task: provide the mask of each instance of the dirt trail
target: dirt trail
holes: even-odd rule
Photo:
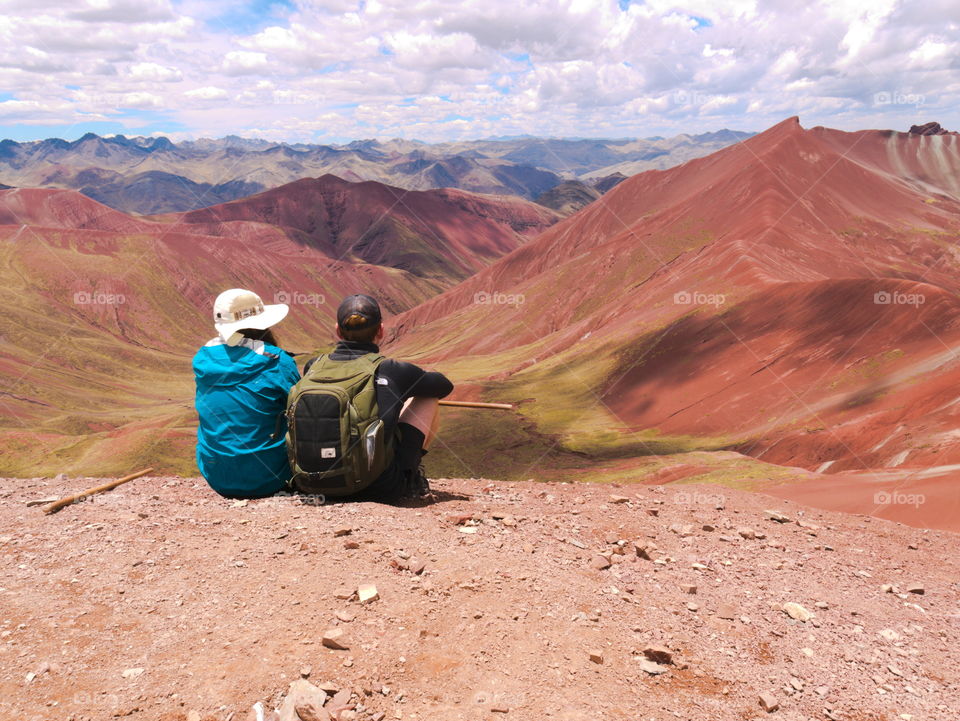
[[[95,486],[99,479],[0,480],[0,720],[5,721],[73,721],[110,719],[246,721],[255,702],[276,708],[290,683],[307,672],[311,682],[351,692],[352,711],[339,719],[705,720],[807,719],[954,721],[960,702],[960,575],[956,534],[920,530],[876,519],[819,511],[761,495],[697,485],[658,487],[495,482],[472,479],[437,480],[438,502],[409,508],[358,502],[313,506],[289,496],[238,504],[215,496],[198,478],[144,478],[49,517],[26,502]],[[375,584],[379,599],[361,604],[352,594],[365,583]],[[322,637],[338,627],[346,651],[324,647]],[[760,697],[779,706],[767,714]]]

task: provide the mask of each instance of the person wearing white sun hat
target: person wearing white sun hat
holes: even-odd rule
[[[277,433],[278,419],[284,410],[289,388],[301,378],[295,362],[278,344],[271,328],[285,318],[289,311],[287,304],[264,304],[260,296],[250,290],[231,289],[220,293],[214,304],[213,319],[217,336],[200,348],[193,360],[196,389],[195,405],[199,418],[196,453],[197,465],[212,489],[222,495],[234,498],[253,498],[273,495],[284,487],[290,476],[283,432]]]

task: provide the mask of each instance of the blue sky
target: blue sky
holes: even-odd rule
[[[901,129],[930,119],[960,129],[960,3],[950,1],[836,0],[794,4],[738,0],[645,1],[605,0],[420,0],[326,0],[322,3],[291,0],[75,0],[7,0],[0,37],[0,136],[23,140],[56,136],[71,139],[86,133],[167,134],[176,139],[233,134],[291,141],[341,142],[368,137],[404,137],[435,141],[524,134],[588,137],[641,137],[732,128],[759,131],[793,114],[803,123],[853,129],[872,127]]]
[[[251,35],[271,25],[286,25],[286,19],[297,7],[289,0],[257,0],[250,3],[232,3],[222,11],[203,20],[205,29],[212,33],[229,33],[235,35]],[[174,2],[174,7],[183,4]]]

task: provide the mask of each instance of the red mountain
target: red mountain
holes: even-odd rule
[[[277,334],[288,349],[308,351],[330,342],[336,303],[353,291],[376,293],[387,312],[396,313],[418,304],[518,244],[555,218],[552,212],[528,202],[443,191],[409,194],[374,183],[354,185],[331,177],[294,183],[256,197],[171,219],[132,218],[70,190],[18,189],[0,191],[0,240],[5,263],[0,278],[6,319],[0,329],[0,404],[5,409],[0,426],[0,475],[82,470],[88,473],[121,471],[128,464],[150,462],[192,473],[193,430],[191,357],[196,348],[212,336],[211,302],[219,291],[232,287],[252,287],[268,302],[288,302],[293,308]],[[413,273],[404,266],[415,261],[430,271]],[[354,243],[360,251],[345,252]]]
[[[463,283],[394,320],[400,353],[430,347],[429,360],[476,356],[468,373],[495,395],[524,400],[525,414],[545,431],[562,434],[570,448],[602,455],[649,454],[664,446],[734,448],[771,462],[833,472],[863,468],[950,466],[960,460],[952,397],[943,393],[958,379],[952,349],[960,344],[960,270],[956,248],[960,222],[960,146],[953,135],[922,136],[882,131],[848,133],[822,128],[804,130],[794,117],[758,136],[677,168],[640,174]],[[483,381],[482,367],[497,370]]]
[[[239,221],[262,223],[284,230],[293,240],[316,249],[333,258],[356,260],[403,269],[418,276],[443,279],[466,278],[559,220],[558,213],[518,198],[505,196],[485,196],[452,189],[410,191],[374,182],[351,183],[330,174],[319,178],[307,178],[243,199],[159,219],[186,223],[216,235],[245,234],[232,223]]]

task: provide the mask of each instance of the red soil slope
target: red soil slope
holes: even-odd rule
[[[953,350],[960,345],[960,277],[957,255],[960,221],[956,171],[960,166],[960,147],[953,136],[924,137],[880,131],[848,133],[820,128],[805,130],[792,118],[747,141],[669,171],[644,173],[626,180],[601,199],[470,279],[396,319],[400,349],[430,348],[430,358],[496,353],[534,344],[514,357],[561,357],[574,366],[585,353],[615,352],[619,360],[613,373],[594,388],[615,425],[684,436],[727,437],[733,446],[771,462],[831,470],[956,462],[960,449],[954,434],[952,383],[959,372]],[[490,313],[485,294],[520,300]],[[517,360],[514,373],[530,364]]]
[[[26,189],[0,190],[0,301],[6,310],[0,334],[0,449],[8,475],[34,466],[112,471],[115,465],[156,461],[160,467],[192,469],[192,380],[188,361],[197,347],[212,336],[211,301],[225,287],[251,287],[269,302],[287,302],[292,308],[278,335],[290,350],[308,351],[331,342],[334,311],[341,296],[355,292],[376,293],[388,314],[406,310],[451,285],[459,276],[521,242],[538,222],[550,222],[551,213],[523,201],[438,192],[411,202],[411,207],[431,209],[407,227],[410,209],[395,223],[403,203],[392,209],[372,202],[364,207],[363,197],[390,195],[396,190],[366,182],[358,195],[344,181],[324,179],[322,187],[334,186],[352,204],[336,234],[337,244],[305,241],[314,195],[303,192],[320,181],[296,182],[250,201],[264,211],[272,202],[287,225],[274,226],[257,219],[213,223],[199,215],[170,222],[131,218],[73,191]],[[365,256],[340,252],[343,246],[366,235],[375,239]],[[410,248],[434,271],[421,275],[404,269]]]
[[[123,232],[138,232],[150,226],[140,220],[102,205],[75,191],[34,188],[14,188],[0,191],[0,226],[19,226],[23,225],[73,229],[86,229]]]
[[[482,196],[458,190],[409,191],[375,182],[351,183],[330,174],[319,178],[308,178],[240,200],[164,218],[186,223],[216,235],[246,235],[234,225],[234,221],[252,221],[283,229],[295,240],[316,248],[332,258],[348,258],[399,268],[423,277],[466,278],[557,221],[560,216],[553,211],[517,198],[502,196]]]

